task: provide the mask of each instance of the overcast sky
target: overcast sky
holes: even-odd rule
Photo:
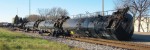
[[[101,1],[103,0],[30,0],[31,2],[31,14],[38,14],[38,13],[37,9],[42,8],[50,8],[48,9],[55,7],[60,7],[67,10],[69,13],[69,15],[74,15],[82,13],[84,14],[86,11],[91,12],[101,11],[102,10],[101,8],[102,4]],[[12,22],[13,20],[13,19],[17,13],[17,8],[18,10],[18,15],[21,17],[26,17],[29,13],[29,0],[0,0],[0,22]],[[105,10],[113,10],[114,8],[114,0],[104,0],[105,2]]]

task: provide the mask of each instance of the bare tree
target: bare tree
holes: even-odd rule
[[[49,10],[51,11],[47,14],[49,14],[49,18],[51,19],[55,19],[59,17],[66,16],[68,15],[68,12],[66,10],[59,7],[55,7]]]
[[[27,18],[28,21],[36,21],[41,18],[40,17],[39,15],[29,15]]]
[[[51,9],[38,9],[38,11],[41,17],[47,19],[51,19],[49,20],[55,19],[59,17],[66,16],[68,15],[68,12],[66,10],[59,7],[55,7]]]
[[[38,9],[38,13],[39,13],[41,18],[44,20],[48,17],[49,14],[48,14],[50,11],[50,9]]]
[[[129,6],[130,8],[130,14],[131,12],[134,18],[135,18],[135,16],[139,17],[137,18],[139,22],[138,28],[138,32],[140,32],[141,21],[141,17],[145,17],[143,16],[148,14],[148,11],[150,7],[150,0],[119,0],[117,2],[119,3],[116,4],[116,8],[124,7],[125,6]],[[135,22],[135,19],[134,20]]]

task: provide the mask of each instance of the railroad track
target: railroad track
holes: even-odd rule
[[[121,48],[125,49],[138,50],[150,50],[150,45],[139,44],[135,43],[131,43],[119,41],[112,40],[108,40],[95,38],[83,38],[85,37],[79,38],[69,38],[69,37],[66,39],[70,39],[79,41],[91,43],[96,44],[109,46]]]
[[[121,48],[125,49],[138,50],[150,50],[150,45],[147,45],[134,43],[125,42],[121,41],[109,40],[97,38],[90,38],[86,37],[76,38],[67,37],[67,39],[75,40],[85,42],[96,44],[109,46]]]

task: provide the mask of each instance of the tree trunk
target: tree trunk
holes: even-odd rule
[[[149,25],[150,21],[148,16],[147,18],[148,22],[147,23],[147,32],[149,32]]]
[[[140,32],[141,20],[141,14],[140,12],[139,19],[139,23],[138,28],[138,32]]]

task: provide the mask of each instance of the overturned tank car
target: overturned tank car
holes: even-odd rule
[[[53,35],[57,35],[58,36],[66,34],[65,35],[71,34],[69,35],[76,35],[86,37],[101,38],[107,39],[118,40],[130,40],[133,34],[134,29],[133,22],[133,17],[129,14],[127,13],[129,9],[129,7],[122,9],[120,9],[112,14],[112,15],[103,16],[99,15],[94,17],[78,18],[74,19],[69,19],[68,17],[64,17],[56,21],[54,25],[55,29],[54,30]]]

